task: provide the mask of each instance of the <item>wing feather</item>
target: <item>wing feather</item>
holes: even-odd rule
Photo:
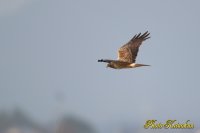
[[[118,51],[118,60],[125,62],[132,63],[132,56],[131,49],[130,49],[127,47],[121,47]]]
[[[118,51],[118,60],[126,62],[133,63],[136,61],[137,53],[138,55],[139,48],[143,41],[144,41],[150,38],[150,36],[149,38],[150,32],[149,34],[147,30],[145,33],[141,35],[141,33],[137,34],[127,43],[121,47]]]

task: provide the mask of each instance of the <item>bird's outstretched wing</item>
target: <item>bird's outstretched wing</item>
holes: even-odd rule
[[[147,30],[145,33],[141,35],[141,33],[137,34],[127,43],[121,47],[118,51],[118,60],[126,62],[133,63],[136,61],[137,54],[139,50],[139,48],[143,41],[145,41],[145,40],[150,38],[149,36],[150,32],[149,34]]]

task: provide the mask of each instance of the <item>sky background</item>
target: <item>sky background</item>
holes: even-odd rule
[[[160,121],[164,121],[168,119],[176,119],[181,122],[190,120],[197,125],[200,124],[197,118],[200,118],[200,70],[199,52],[200,46],[199,33],[200,29],[199,0],[170,0],[166,1],[154,0],[142,0],[138,1],[134,0],[83,0],[60,0],[56,1],[52,0],[0,0],[0,110],[10,110],[19,107],[26,111],[33,118],[38,121],[43,123],[65,114],[72,114],[84,118],[98,127],[105,125],[109,123],[133,121],[142,126],[147,119],[156,119]],[[151,67],[143,67],[134,69],[120,70],[116,70],[105,68],[106,64],[97,62],[97,60],[102,58],[111,59],[117,59],[117,49],[130,40],[136,33],[148,31],[151,33],[151,38],[144,42],[137,57],[137,62],[151,65]]]

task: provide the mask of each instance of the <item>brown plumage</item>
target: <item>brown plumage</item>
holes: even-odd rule
[[[114,60],[102,59],[97,61],[100,62],[104,62],[108,63],[107,66],[108,67],[114,68],[114,69],[131,68],[143,66],[148,66],[150,65],[141,64],[137,64],[135,63],[136,59],[139,49],[139,48],[143,41],[144,41],[150,38],[149,35],[148,31],[145,32],[145,33],[141,35],[141,33],[137,34],[127,43],[120,48],[119,47],[118,54],[118,60]]]

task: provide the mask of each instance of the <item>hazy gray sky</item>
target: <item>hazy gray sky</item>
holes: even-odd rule
[[[197,0],[170,0],[166,1],[154,0],[149,1],[145,0],[138,1],[134,0],[83,0],[45,0],[41,1],[37,0],[18,0],[18,2],[13,0],[0,0],[0,51],[0,110],[7,109],[11,109],[17,106],[22,108],[37,120],[46,121],[53,119],[58,115],[65,113],[69,113],[74,114],[89,120],[97,125],[111,121],[125,121],[130,120],[143,123],[147,119],[156,119],[161,120],[172,119],[197,121],[195,120],[200,117],[200,107],[199,103],[200,99],[200,63],[199,59],[200,55],[200,42],[199,38],[200,24],[199,8],[200,2]],[[145,32],[147,29],[151,34],[151,39],[144,42],[140,49],[137,62],[151,65],[151,67],[147,67],[125,70],[114,70],[105,68],[105,64],[98,63],[96,59],[106,58],[115,59],[117,56],[117,49],[139,32]]]

